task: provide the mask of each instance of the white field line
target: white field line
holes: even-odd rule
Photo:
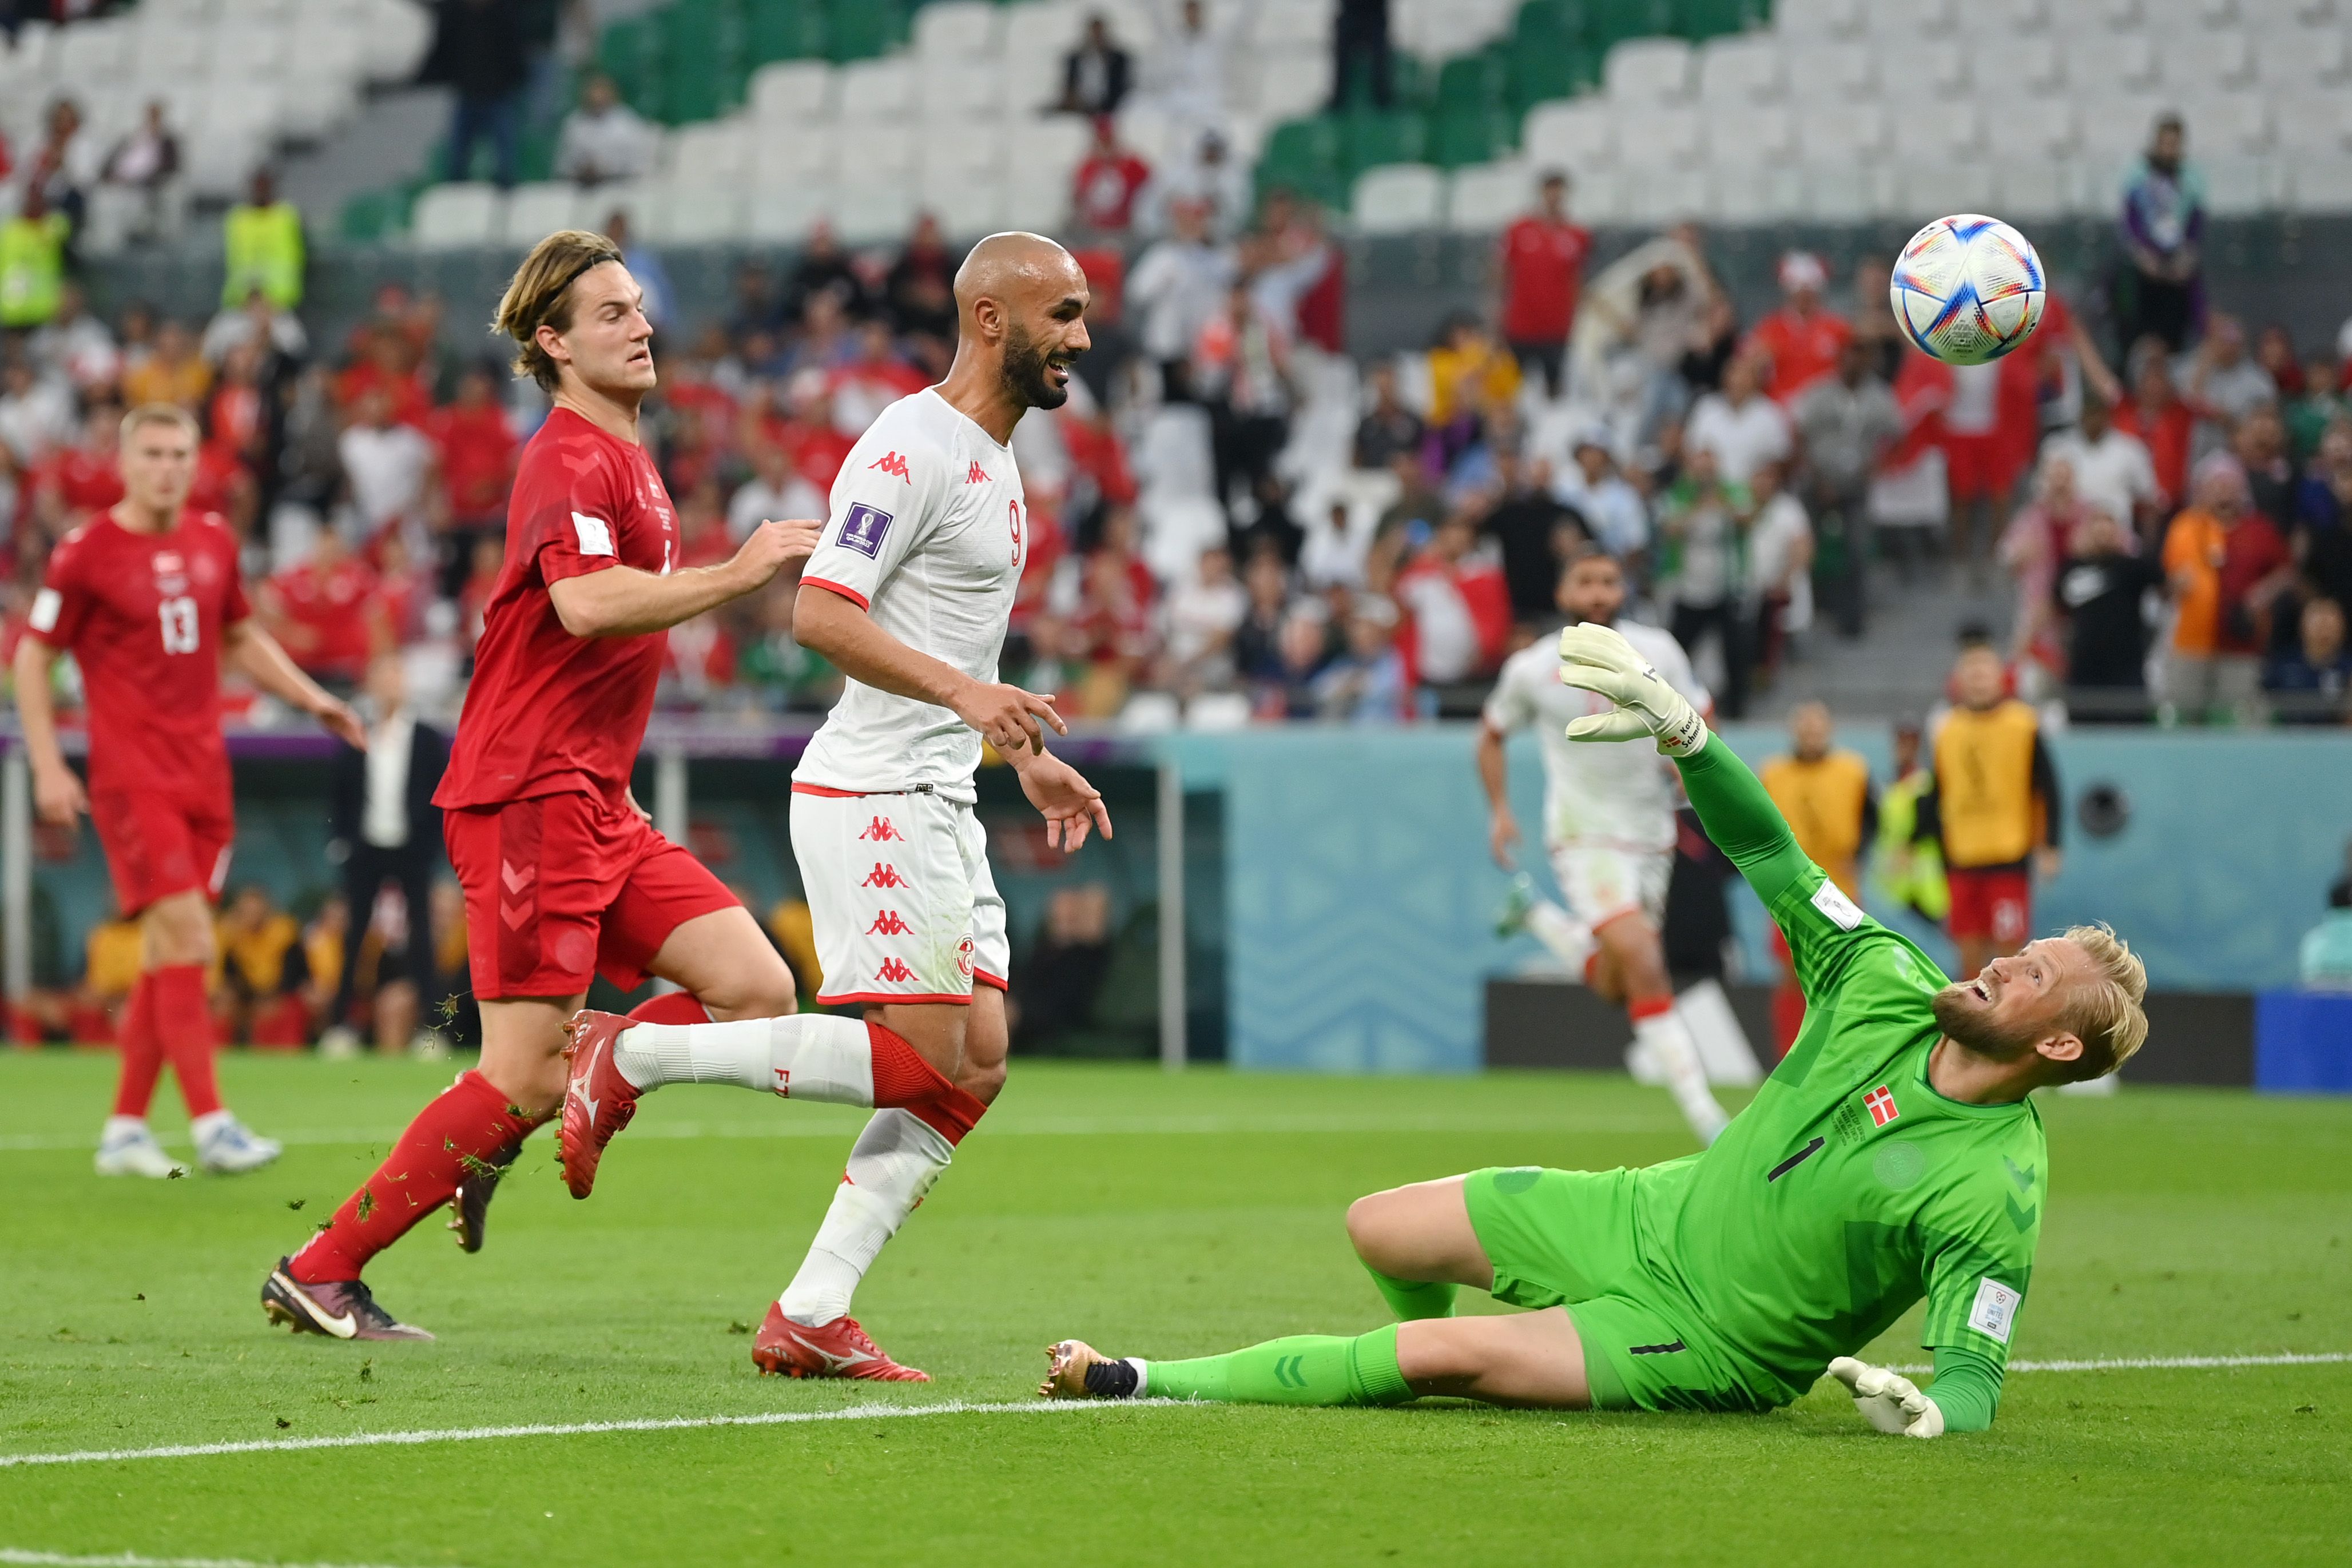
[[[1237,1135],[1314,1134],[1640,1134],[1654,1132],[1666,1124],[1663,1118],[1351,1118],[1344,1116],[1203,1117],[1045,1119],[987,1124],[991,1136]],[[806,1138],[853,1139],[860,1124],[845,1118],[794,1119],[786,1115],[771,1125],[638,1123],[630,1129],[631,1141]],[[288,1146],[387,1145],[399,1134],[396,1127],[300,1129],[270,1134]],[[96,1148],[93,1136],[46,1134],[0,1134],[0,1153],[83,1151]],[[161,1141],[173,1148],[186,1143],[184,1129],[162,1134]]]
[[[925,1405],[875,1404],[828,1410],[439,1429],[165,1446],[129,1449],[0,1455],[0,1469],[24,1467],[373,1447],[738,1427],[761,1427],[959,1415],[1045,1415],[1147,1408],[1210,1408],[1201,1402],[1150,1398],[1131,1401],[1071,1402],[1040,1400],[989,1403],[951,1401]],[[2284,1354],[2269,1354],[2022,1361],[2009,1364],[2009,1372],[2021,1374],[2135,1370],[2185,1370],[2352,1363],[2352,1353]],[[1895,1368],[1906,1373],[1926,1373],[1933,1368],[1920,1365]]]
[[[95,1555],[58,1553],[15,1548],[0,1548],[0,1564],[33,1565],[37,1568],[368,1568],[360,1564],[290,1563],[264,1563],[243,1559],[176,1557],[159,1558],[127,1552]]]

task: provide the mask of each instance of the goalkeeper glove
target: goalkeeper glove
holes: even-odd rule
[[[1621,633],[1610,627],[1586,622],[1564,629],[1559,637],[1560,681],[1565,685],[1591,691],[1614,704],[1614,711],[1579,718],[1566,727],[1568,738],[1578,741],[1620,741],[1654,735],[1661,752],[1677,758],[1694,755],[1705,746],[1708,732],[1705,721],[1688,701],[1662,678]]]
[[[1944,1415],[1933,1400],[1902,1375],[1844,1355],[1832,1360],[1826,1370],[1851,1392],[1856,1410],[1881,1433],[1923,1438],[1938,1437],[1944,1432]]]

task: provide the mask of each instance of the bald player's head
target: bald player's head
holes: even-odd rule
[[[995,360],[1003,389],[1016,407],[1059,408],[1068,398],[1069,363],[1091,345],[1083,315],[1091,299],[1084,272],[1064,246],[1043,235],[1012,231],[989,236],[975,245],[958,270],[953,285],[960,318],[960,353]]]

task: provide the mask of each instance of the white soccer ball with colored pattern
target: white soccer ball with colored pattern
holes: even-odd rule
[[[1910,342],[1937,361],[1962,366],[1982,364],[2007,354],[2025,341],[2040,323],[2047,296],[2045,272],[2034,248],[2016,228],[1999,220],[1975,214],[1939,218],[1922,228],[1906,246],[1894,265],[1889,293],[1896,322]]]

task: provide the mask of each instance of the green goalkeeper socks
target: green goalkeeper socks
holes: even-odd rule
[[[1452,1317],[1454,1313],[1459,1287],[1450,1282],[1411,1282],[1391,1278],[1367,1264],[1367,1271],[1399,1321],[1406,1321]]]
[[[1181,1361],[1148,1363],[1144,1393],[1150,1397],[1318,1406],[1400,1404],[1416,1397],[1401,1372],[1397,1355],[1397,1328],[1393,1325],[1356,1337],[1306,1335],[1281,1338],[1223,1355]]]

